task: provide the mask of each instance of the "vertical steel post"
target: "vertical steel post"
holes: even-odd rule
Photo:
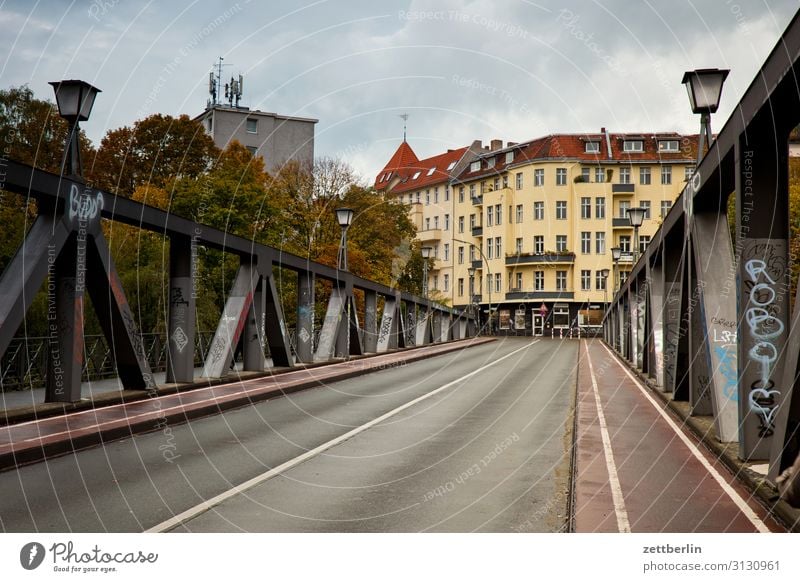
[[[194,380],[195,299],[196,295],[194,266],[196,259],[195,246],[189,237],[175,235],[170,238],[169,292],[168,348],[167,352],[166,383],[188,383]]]
[[[315,278],[313,273],[309,271],[298,271],[298,292],[296,338],[296,353],[298,361],[306,363],[313,362],[314,321],[315,309]]]
[[[365,290],[365,307],[364,330],[364,351],[371,353],[377,352],[378,337],[377,322],[377,293],[374,291]]]

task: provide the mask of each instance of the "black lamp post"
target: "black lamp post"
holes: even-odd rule
[[[468,267],[469,283],[470,310],[475,317],[475,302],[474,281],[476,270],[473,266]],[[477,316],[476,319],[477,322]]]
[[[426,300],[428,297],[428,261],[430,257],[431,253],[431,247],[421,247],[421,253],[423,260],[423,275],[422,288],[423,296]]]
[[[64,160],[62,164],[62,173],[72,178],[82,178],[82,167],[79,146],[79,122],[88,120],[96,97],[100,90],[84,81],[78,80],[63,80],[49,83],[54,89],[59,115],[69,123],[69,129],[65,147]]]
[[[604,313],[607,308],[608,301],[607,280],[610,273],[610,269],[605,268],[600,271],[600,274],[603,280],[604,298]]]
[[[634,236],[634,264],[638,262],[639,254],[639,236],[638,232],[643,222],[645,213],[646,212],[645,208],[639,207],[635,207],[633,208],[628,208],[627,213],[631,226],[633,226],[635,235]]]
[[[703,157],[706,138],[710,147],[712,138],[710,123],[710,116],[717,111],[723,85],[729,73],[729,70],[715,69],[701,69],[685,72],[682,81],[686,86],[693,113],[701,115],[701,128],[698,147],[698,164]]]
[[[349,208],[339,208],[335,210],[338,222],[342,230],[338,256],[338,266],[339,270],[346,271],[348,270],[347,257],[347,231],[352,222],[353,214],[353,210]]]
[[[614,271],[614,291],[618,290],[618,278],[619,262],[621,258],[621,252],[622,252],[620,247],[612,247],[611,249]]]

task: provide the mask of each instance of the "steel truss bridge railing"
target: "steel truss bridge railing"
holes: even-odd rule
[[[218,378],[226,374],[237,345],[241,346],[244,371],[264,371],[268,353],[274,367],[291,367],[299,363],[322,362],[349,356],[469,337],[478,332],[471,315],[354,275],[143,204],[95,189],[77,179],[56,175],[10,160],[0,160],[0,187],[37,200],[38,214],[21,246],[0,277],[0,366],[6,366],[18,330],[37,292],[46,284],[48,329],[44,343],[46,402],[75,402],[81,398],[81,380],[87,359],[94,352],[84,353],[84,295],[88,290],[107,346],[113,350],[113,365],[125,389],[154,390],[153,363],[146,339],[137,327],[100,224],[102,220],[114,221],[157,233],[169,241],[169,301],[165,356],[166,382],[193,383],[198,350],[195,317],[195,272],[198,247],[215,249],[240,257],[238,270],[207,352],[201,354],[204,378]],[[296,272],[298,288],[296,329],[288,330],[273,267]],[[331,292],[322,324],[315,330],[315,281],[330,281]],[[354,290],[364,293],[364,321],[359,323]],[[382,312],[378,313],[379,297],[383,298]],[[23,380],[31,370],[20,370]]]
[[[741,460],[769,460],[770,481],[793,462],[799,450],[800,395],[796,389],[800,348],[800,302],[796,297],[790,314],[790,292],[788,140],[790,132],[800,123],[800,11],[789,25],[693,175],[647,249],[612,300],[604,318],[604,341],[676,400],[688,401],[693,415],[713,415],[717,438],[723,442],[738,442]],[[729,196],[735,195],[735,233],[732,241],[727,213]]]

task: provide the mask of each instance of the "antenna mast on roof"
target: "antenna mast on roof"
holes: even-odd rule
[[[409,117],[409,114],[405,113],[404,114],[400,114],[398,117],[402,118],[404,120],[403,135],[403,141],[406,142],[407,126],[407,121]]]
[[[212,70],[209,74],[209,94],[211,95],[211,99],[207,103],[207,107],[213,107],[219,103],[218,98],[222,93],[221,89],[222,70],[223,66],[231,66],[231,64],[223,64],[224,57],[219,57],[218,62],[212,68]]]

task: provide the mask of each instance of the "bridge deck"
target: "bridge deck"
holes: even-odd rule
[[[475,338],[396,352],[305,369],[300,369],[275,375],[217,385],[130,402],[97,408],[0,427],[0,470],[12,468],[22,464],[65,453],[113,439],[160,429],[164,426],[262,400],[278,395],[348,378],[368,371],[385,369],[493,340],[489,338]]]
[[[577,429],[577,465],[575,491],[575,527],[577,532],[749,532],[784,531],[782,527],[766,515],[766,511],[718,460],[708,453],[669,411],[661,401],[655,398],[599,340],[582,341],[579,363]]]

